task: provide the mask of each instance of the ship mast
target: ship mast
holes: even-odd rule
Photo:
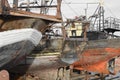
[[[103,2],[104,4],[103,0],[100,0],[100,7],[98,12],[99,16],[99,31],[102,31],[104,28],[104,11]]]
[[[103,2],[104,4],[103,0],[100,0],[99,4],[93,15],[91,16],[90,17],[92,24],[90,27],[90,31],[103,31],[104,27],[104,9]]]

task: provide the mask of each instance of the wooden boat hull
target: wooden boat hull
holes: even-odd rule
[[[39,42],[42,36],[41,33],[36,30],[32,29],[21,29],[17,30],[14,30],[3,32],[0,33],[1,40],[0,47],[0,69],[9,69],[18,64],[24,59],[25,59],[26,56],[33,50],[35,46],[38,46],[36,45],[40,43]]]

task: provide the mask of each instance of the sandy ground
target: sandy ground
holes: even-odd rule
[[[32,79],[33,80],[35,79],[33,78],[38,78],[34,80],[60,80],[58,79],[61,78],[66,77],[64,76],[63,75],[65,72],[64,70],[64,73],[62,68],[58,73],[58,68],[65,66],[66,65],[62,64],[61,63],[58,58],[59,57],[53,56],[41,56],[41,57],[33,59],[34,58],[29,58],[25,61],[27,62],[24,62],[18,66],[17,66],[10,70],[12,71],[9,72],[14,73],[15,73],[21,76],[24,76],[19,74],[24,74],[25,76],[23,77],[27,77],[24,79],[28,80]],[[68,75],[68,77],[67,75],[66,79],[62,79],[63,80],[70,80],[68,79],[67,78],[69,78],[69,73],[69,71],[66,71],[66,72]],[[15,80],[24,80],[23,78],[19,77]]]
[[[63,68],[60,69],[58,73],[58,70],[59,68],[65,66],[65,64],[63,64],[60,62],[58,57],[56,56],[40,56],[42,57],[32,58],[27,58],[27,60],[23,62],[18,66],[17,66],[10,71],[12,75],[11,78],[11,80],[71,80],[70,71],[71,70],[63,70]],[[119,73],[115,75],[110,75],[105,78],[105,80],[120,80],[120,73]],[[81,79],[77,78],[79,79],[71,79],[74,80],[81,80]],[[118,63],[120,62],[120,59],[118,59],[117,62]],[[120,68],[119,65],[116,66],[119,68]],[[78,77],[81,74],[78,74],[77,75]],[[89,80],[93,80],[95,79],[91,79]],[[74,73],[72,76],[75,75]],[[85,80],[83,78],[82,80]],[[97,80],[99,80],[98,78]]]

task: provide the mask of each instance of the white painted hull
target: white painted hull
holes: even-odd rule
[[[40,40],[41,40],[42,36],[42,34],[38,31],[34,29],[19,29],[17,30],[13,30],[2,32],[0,34],[0,68],[3,69],[8,69],[20,63],[26,56],[27,55],[34,49],[34,47],[38,45]]]

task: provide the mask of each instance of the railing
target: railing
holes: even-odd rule
[[[105,19],[104,22],[104,26],[101,25],[103,25],[102,21],[101,24],[100,22],[101,26],[99,26],[99,21],[97,19],[96,22],[93,26],[93,24],[94,22],[92,20],[90,27],[90,31],[100,31],[101,30],[102,32],[104,28],[105,29],[109,28],[113,29],[120,30],[120,19],[118,19],[113,17],[109,17]],[[100,30],[98,29],[100,28]]]
[[[32,2],[30,2],[30,0],[25,1],[15,0],[10,0],[12,1],[6,0],[0,0],[0,14],[6,15],[11,13],[9,12],[12,11],[17,12],[18,10],[21,11],[31,12],[34,13],[46,15],[53,16],[57,18],[61,19],[61,8],[60,10],[61,6],[61,0],[54,0],[56,1],[52,0],[40,0],[38,1],[36,0]],[[10,3],[11,1],[11,5]]]

